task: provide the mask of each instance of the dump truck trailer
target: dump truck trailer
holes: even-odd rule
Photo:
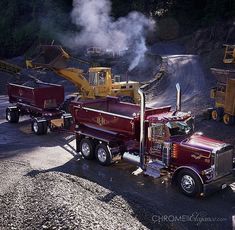
[[[211,139],[199,133],[194,133],[194,119],[191,114],[180,111],[180,90],[178,86],[178,101],[176,110],[171,110],[170,106],[158,108],[151,108],[145,107],[145,97],[142,87],[139,91],[141,98],[141,106],[128,103],[122,102],[117,98],[111,97],[89,101],[73,101],[70,108],[76,127],[76,141],[77,151],[81,153],[85,159],[95,159],[102,165],[107,166],[118,160],[127,159],[138,164],[145,174],[156,178],[161,176],[164,173],[170,175],[173,183],[177,184],[182,193],[188,196],[196,196],[227,187],[234,179],[233,175],[234,169],[234,151],[233,146],[217,140]]]
[[[9,83],[7,86],[9,101],[11,104],[6,110],[6,119],[11,123],[18,123],[20,116],[29,115],[32,119],[32,130],[35,134],[39,135],[46,134],[49,128],[53,129],[56,128],[64,128],[69,129],[71,124],[72,118],[70,114],[66,114],[64,111],[60,110],[60,106],[64,100],[64,87],[59,85],[46,83],[39,81],[29,81],[23,84],[19,84]]]

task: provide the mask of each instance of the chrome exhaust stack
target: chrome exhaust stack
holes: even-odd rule
[[[182,97],[181,92],[180,84],[178,83],[176,84],[177,96],[176,109],[177,113],[179,111],[181,111],[181,95]]]
[[[144,85],[138,89],[138,92],[141,98],[141,102],[140,117],[140,148],[139,146],[140,154],[140,165],[141,169],[145,170],[145,99],[145,95],[143,91],[146,85]]]

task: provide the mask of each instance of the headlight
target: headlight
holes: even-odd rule
[[[212,179],[214,174],[214,168],[212,165],[212,167],[202,171],[202,175],[205,175],[207,179],[208,180]]]

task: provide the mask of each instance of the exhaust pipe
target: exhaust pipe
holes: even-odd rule
[[[141,169],[145,170],[145,124],[144,126],[145,120],[145,95],[143,91],[145,85],[138,89],[138,92],[141,98],[141,102],[140,117],[140,149],[140,165]]]
[[[129,71],[127,71],[126,74],[126,84],[130,83],[129,82],[129,73],[128,75]]]
[[[176,112],[181,111],[181,90],[180,85],[178,82],[176,85],[177,95],[176,110]]]

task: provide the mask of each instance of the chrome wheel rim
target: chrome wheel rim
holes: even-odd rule
[[[38,123],[36,122],[34,122],[33,125],[34,132],[37,133],[39,128],[38,127]]]
[[[7,113],[7,118],[10,122],[11,118],[11,114],[9,110]]]
[[[107,157],[106,152],[103,148],[99,148],[97,154],[99,161],[103,163],[106,161]]]
[[[195,188],[195,184],[194,180],[191,176],[187,175],[184,175],[181,180],[181,186],[185,192],[190,193],[192,193],[193,192]]]
[[[90,148],[88,144],[87,143],[83,143],[82,145],[82,149],[80,150],[82,150],[82,154],[85,156],[89,156],[90,154]]]

